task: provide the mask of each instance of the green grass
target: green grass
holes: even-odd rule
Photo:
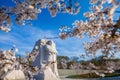
[[[85,74],[77,75],[73,75],[66,77],[69,78],[74,78],[78,79],[85,78],[102,78],[94,73],[87,73]],[[105,73],[105,77],[113,77],[120,76],[120,74],[116,73]]]

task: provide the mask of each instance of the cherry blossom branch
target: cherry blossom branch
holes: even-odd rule
[[[37,15],[41,13],[43,11],[41,10],[45,8],[49,10],[51,16],[54,17],[56,16],[56,14],[61,12],[62,13],[67,13],[72,14],[74,15],[78,13],[80,9],[79,3],[78,2],[73,0],[69,0],[68,2],[65,0],[24,0],[20,1],[14,0],[13,1],[15,4],[14,8],[13,6],[12,6],[8,8],[6,7],[0,7],[0,30],[7,32],[10,31],[10,27],[13,21],[14,22],[15,22],[20,25],[30,24],[30,23],[26,21],[37,19]],[[15,20],[12,20],[12,15],[15,16]],[[71,3],[71,1],[74,1],[74,3]]]

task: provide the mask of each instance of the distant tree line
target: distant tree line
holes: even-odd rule
[[[79,57],[75,56],[71,57],[65,56],[57,56],[58,68],[61,69],[74,69],[76,67],[80,60],[79,61]]]
[[[114,70],[118,70],[120,65],[120,59],[118,58],[112,58],[114,59],[110,58],[107,59],[106,56],[101,56],[94,58],[90,60],[80,60],[80,57],[75,56],[71,57],[65,56],[57,56],[58,68],[61,69],[77,69],[75,68],[84,69],[89,69],[91,64],[92,64],[92,67],[90,68],[95,69],[99,69],[103,70],[110,66],[113,66],[114,68]]]

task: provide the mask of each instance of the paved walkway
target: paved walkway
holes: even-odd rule
[[[90,79],[77,79],[65,78],[65,76],[61,76],[61,80],[120,80],[120,77],[116,77],[106,78],[102,78]]]
[[[66,76],[61,76],[61,78],[60,76],[61,80],[81,80],[79,79],[74,79],[66,78]]]
[[[102,78],[100,79],[101,78],[88,79],[77,79],[65,78],[69,75],[74,75],[78,74],[77,72],[76,74],[76,70],[72,70],[62,69],[63,70],[59,70],[59,72],[61,80],[120,80],[120,77],[114,77],[106,78]],[[87,73],[90,71],[88,70],[81,70],[83,71],[79,70],[79,75],[80,74]],[[93,72],[94,72],[94,71],[93,70]]]

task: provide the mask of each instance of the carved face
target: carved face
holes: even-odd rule
[[[46,43],[46,44],[51,45],[52,45],[52,41],[51,40]]]

